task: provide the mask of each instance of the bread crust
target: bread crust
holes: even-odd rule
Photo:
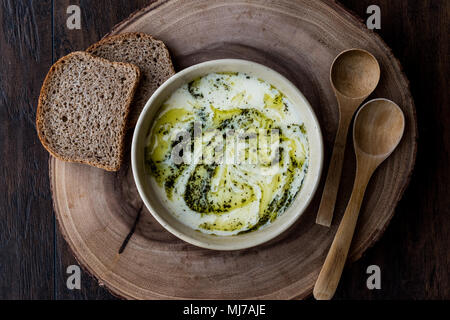
[[[36,128],[39,140],[47,151],[54,157],[63,161],[86,164],[110,171],[118,171],[123,161],[124,151],[124,143],[126,131],[126,124],[128,116],[130,112],[130,107],[135,93],[140,81],[141,75],[140,69],[133,64],[121,62],[113,62],[83,51],[75,51],[61,58],[53,64],[46,76],[40,91],[36,116]],[[58,70],[59,67],[66,61],[76,55],[81,55],[86,56],[91,59],[118,66],[124,66],[131,67],[136,73],[137,77],[130,93],[127,98],[125,107],[126,109],[123,123],[121,128],[120,135],[121,137],[119,145],[119,161],[117,166],[111,166],[99,164],[88,161],[68,158],[58,154],[47,142],[42,131],[43,117],[42,113],[43,103],[47,97],[50,87],[50,80]]]
[[[135,39],[142,38],[147,39],[150,41],[159,43],[163,49],[164,54],[168,61],[172,62],[168,49],[163,41],[154,38],[152,35],[140,32],[127,32],[116,35],[106,37],[93,44],[86,49],[86,52],[91,53],[101,46],[105,44],[112,44],[118,40],[131,39]],[[170,63],[169,67],[173,75],[176,73],[172,63]]]

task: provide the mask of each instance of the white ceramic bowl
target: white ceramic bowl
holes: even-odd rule
[[[223,59],[205,62],[190,67],[179,72],[173,76],[157,89],[147,103],[139,118],[133,136],[131,156],[133,175],[139,193],[147,208],[159,223],[170,232],[179,238],[194,245],[205,248],[219,250],[234,250],[252,247],[273,239],[292,225],[302,214],[310,202],[319,184],[323,159],[323,146],[322,137],[318,121],[309,103],[298,89],[287,79],[272,69],[250,61],[235,59]],[[287,96],[294,106],[298,108],[302,115],[307,132],[310,147],[309,162],[309,167],[301,189],[296,198],[289,208],[266,227],[245,234],[230,236],[220,236],[204,234],[183,224],[170,213],[152,190],[149,175],[145,172],[144,151],[146,139],[154,118],[163,102],[177,89],[184,84],[212,72],[242,72],[260,78],[273,85]]]

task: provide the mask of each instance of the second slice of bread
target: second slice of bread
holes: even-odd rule
[[[37,130],[39,138],[46,149],[57,158],[67,161],[85,163],[111,171],[118,171],[123,155],[123,148],[127,117],[129,113],[129,108],[140,78],[140,70],[132,64],[113,62],[92,55],[85,52],[74,52],[58,60],[51,68],[45,79],[40,94],[36,119]]]
[[[131,63],[137,66],[141,70],[142,78],[132,104],[128,126],[133,128],[146,103],[156,89],[171,76],[175,73],[169,53],[165,45],[162,41],[154,39],[152,36],[142,33],[125,33],[108,37],[103,39],[89,47],[86,51],[92,54],[112,61]]]

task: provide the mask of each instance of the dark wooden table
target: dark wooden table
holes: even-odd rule
[[[39,142],[35,130],[35,113],[40,87],[49,67],[60,57],[74,50],[83,49],[99,39],[115,25],[136,10],[146,6],[149,1],[139,0],[107,0],[0,0],[1,27],[0,32],[0,174],[0,299],[114,299],[112,295],[87,274],[82,274],[81,290],[68,290],[66,286],[66,266],[77,264],[59,231],[54,217],[48,177],[48,155]],[[381,9],[381,30],[377,31],[392,49],[402,64],[410,83],[417,110],[419,130],[419,144],[416,165],[410,184],[397,208],[395,215],[381,240],[358,261],[346,268],[336,295],[336,299],[450,299],[450,240],[450,193],[448,189],[450,182],[450,130],[444,128],[450,124],[449,87],[449,25],[450,1],[430,0],[341,0],[342,4],[364,20],[368,17],[366,7],[376,3]],[[66,25],[66,9],[71,3],[81,6],[82,30],[67,30]],[[368,290],[366,286],[366,267],[375,263],[381,268],[382,290]]]

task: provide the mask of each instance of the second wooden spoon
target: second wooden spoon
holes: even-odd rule
[[[345,264],[355,228],[361,205],[367,185],[374,171],[395,149],[403,136],[405,122],[403,113],[399,107],[391,101],[386,99],[375,99],[368,102],[360,109],[355,118],[353,133],[354,146],[357,160],[357,169],[352,194],[343,217],[315,285],[313,292],[315,299],[331,299],[337,287]]]

